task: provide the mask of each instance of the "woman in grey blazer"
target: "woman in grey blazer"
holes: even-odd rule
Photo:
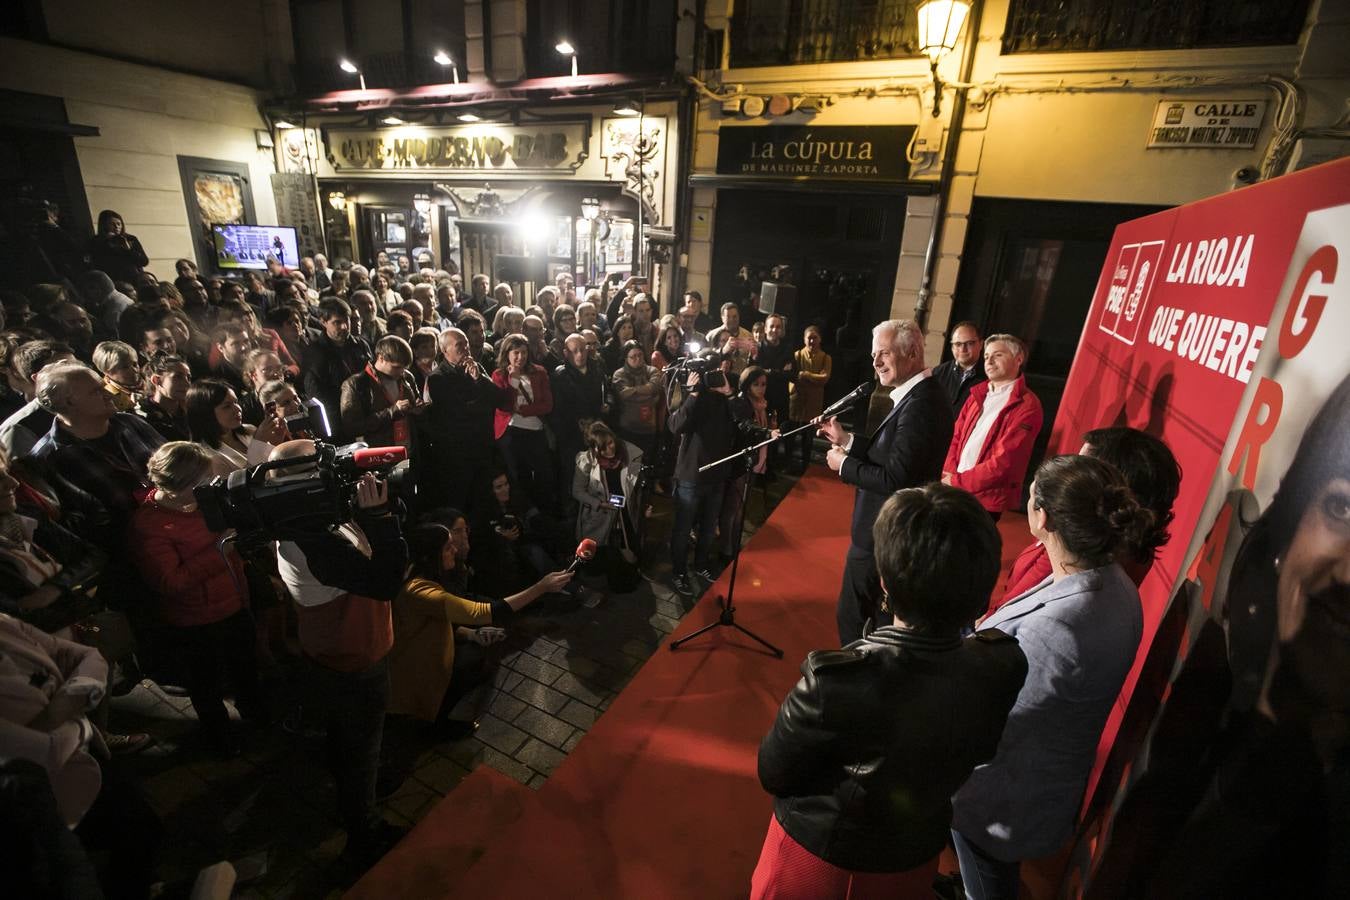
[[[1138,505],[1117,469],[1095,458],[1070,455],[1046,460],[1037,471],[1027,511],[1031,533],[1045,544],[1053,573],[1035,587],[1001,607],[982,624],[1016,637],[1027,657],[1029,670],[992,761],[976,770],[953,798],[953,837],[966,894],[972,900],[1018,897],[1020,860],[1053,854],[1071,834],[1103,726],[1135,657],[1142,631],[1142,615],[1137,588],[1116,562],[1152,524],[1152,513]]]

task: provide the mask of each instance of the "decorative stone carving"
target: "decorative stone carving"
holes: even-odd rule
[[[607,118],[603,120],[601,152],[608,178],[624,183],[626,192],[638,198],[650,214],[649,225],[661,225],[664,221],[667,119],[662,116]]]

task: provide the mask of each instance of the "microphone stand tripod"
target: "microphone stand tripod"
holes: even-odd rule
[[[764,646],[777,658],[782,659],[784,655],[783,651],[757,634],[735,621],[734,593],[737,580],[739,561],[743,545],[743,528],[746,508],[754,473],[748,472],[743,484],[740,508],[736,520],[735,542],[729,582],[726,596],[718,595],[717,599],[721,612],[716,620],[688,635],[672,642],[669,646],[673,652],[682,645],[718,627],[732,627]],[[725,464],[743,456],[748,464],[757,450],[807,428],[817,428],[817,423],[813,421],[795,429],[738,451],[724,458],[701,467],[700,472]]]
[[[742,489],[741,505],[737,521],[734,550],[727,593],[725,597],[719,594],[717,598],[721,611],[717,619],[683,638],[671,642],[669,646],[672,652],[684,644],[718,627],[732,627],[764,646],[777,658],[783,658],[783,651],[735,621],[735,609],[733,601],[743,540],[743,524],[753,473],[749,472]],[[754,453],[759,449],[810,428],[815,428],[829,415],[823,414],[800,426],[701,467],[698,471],[702,472],[744,456],[748,464]],[[871,392],[859,390],[854,392],[853,396],[835,404],[825,413],[837,415],[848,409]]]

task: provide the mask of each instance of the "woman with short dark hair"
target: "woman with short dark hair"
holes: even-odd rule
[[[623,365],[612,376],[613,387],[618,397],[618,433],[624,439],[638,446],[644,454],[651,455],[657,432],[663,423],[662,380],[660,371],[646,362],[647,354],[639,341],[631,340],[624,344]]]
[[[1026,660],[1016,641],[995,630],[962,639],[961,627],[981,611],[999,573],[1001,540],[991,520],[973,496],[953,487],[932,484],[895,493],[884,505],[873,527],[877,566],[893,621],[842,650],[812,652],[802,666],[803,677],[785,700],[758,753],[761,785],[775,796],[774,813],[752,881],[752,898],[794,898],[931,897],[938,856],[949,841],[952,795],[978,764],[992,757],[1026,672]]]

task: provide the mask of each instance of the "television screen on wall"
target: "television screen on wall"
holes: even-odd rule
[[[292,227],[231,224],[214,224],[211,229],[218,267],[223,270],[256,269],[266,269],[269,258],[275,258],[283,267],[297,268],[299,260],[296,230]]]

